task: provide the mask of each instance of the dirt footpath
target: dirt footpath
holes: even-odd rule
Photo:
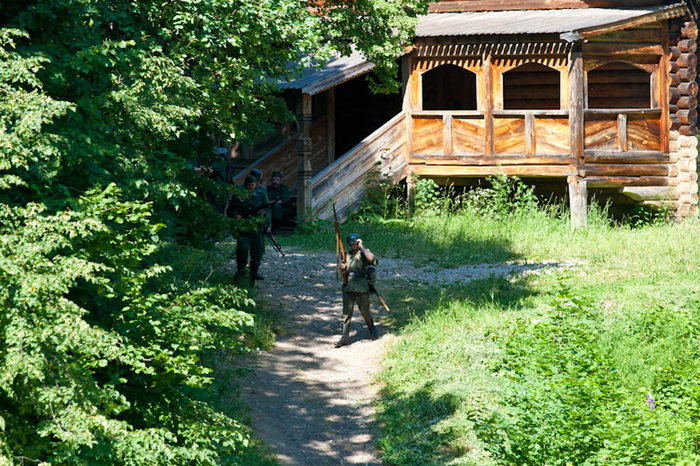
[[[258,283],[258,292],[270,306],[278,307],[286,317],[274,348],[270,352],[259,355],[255,372],[244,385],[244,398],[253,411],[254,429],[278,456],[281,463],[287,465],[381,465],[376,451],[373,401],[378,389],[371,379],[391,338],[381,324],[381,316],[373,299],[372,308],[381,336],[377,341],[371,341],[358,310],[354,317],[350,345],[336,349],[333,345],[340,334],[341,299],[340,284],[335,278],[335,255],[287,251],[285,258],[272,251],[268,251],[260,271],[266,279]]]
[[[395,338],[382,323],[382,317],[386,316],[375,296],[371,296],[371,309],[381,337],[375,341],[369,339],[368,331],[357,308],[353,317],[350,345],[336,349],[332,344],[339,338],[341,309],[340,283],[335,277],[335,255],[331,253],[313,253],[290,250],[284,258],[268,249],[260,273],[266,278],[258,284],[258,293],[268,305],[281,309],[284,317],[275,347],[257,358],[254,373],[243,381],[243,398],[252,410],[254,428],[258,436],[267,443],[283,465],[315,466],[320,465],[382,465],[375,447],[378,429],[375,424],[373,403],[379,388],[372,378],[379,369],[382,357]],[[504,264],[471,266],[445,270],[414,269],[408,262],[380,258],[378,285],[387,287],[394,281],[409,281],[409,277],[421,277],[421,281],[445,282],[467,281],[488,276],[535,272],[544,268],[575,266],[575,263]]]

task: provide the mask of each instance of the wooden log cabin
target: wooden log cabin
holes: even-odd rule
[[[478,179],[503,173],[567,188],[573,225],[584,225],[590,195],[602,189],[630,202],[670,208],[678,217],[698,216],[697,162],[697,29],[695,0],[675,3],[658,0],[445,0],[431,4],[428,14],[420,18],[413,43],[401,58],[402,94],[391,98],[373,96],[360,87],[373,66],[357,54],[332,60],[323,71],[311,72],[281,87],[297,95],[298,134],[251,165],[267,171],[282,169],[287,183],[296,187],[299,219],[330,217],[333,202],[344,217],[362,200],[365,175],[375,167],[397,182],[404,180],[410,192],[416,176],[429,177],[441,184],[468,184]]]

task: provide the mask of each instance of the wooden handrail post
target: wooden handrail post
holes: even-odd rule
[[[628,118],[627,114],[622,113],[618,115],[617,121],[618,133],[618,147],[620,151],[625,152],[629,151],[628,138]]]
[[[493,94],[493,78],[492,55],[490,51],[487,51],[483,57],[483,62],[484,90],[485,94],[483,99],[484,125],[485,130],[484,141],[485,156],[492,156],[494,151],[493,133],[494,133],[493,107],[494,103]]]
[[[536,154],[536,140],[535,117],[533,113],[530,112],[525,114],[525,130],[526,148],[526,152],[528,155],[532,155]]]
[[[444,114],[442,119],[443,123],[443,155],[449,155],[453,154],[453,143],[452,120],[452,115],[448,114]]]
[[[584,93],[585,81],[583,63],[582,45],[580,41],[574,44],[570,54],[569,71],[569,117],[570,139],[570,155],[576,160],[575,171],[568,178],[571,223],[572,229],[587,225],[587,184],[585,180],[584,161],[585,128],[584,115]]]

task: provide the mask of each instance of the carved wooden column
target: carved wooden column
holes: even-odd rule
[[[312,146],[311,131],[312,109],[312,96],[304,93],[301,97],[301,103],[297,117],[299,125],[299,132],[297,152],[299,156],[297,184],[297,224],[305,223],[311,220],[312,204],[311,179],[311,162]]]
[[[569,116],[570,138],[570,154],[574,159],[576,164],[572,166],[572,173],[568,178],[568,185],[571,223],[572,229],[587,225],[587,184],[583,167],[585,130],[584,125],[584,81],[583,59],[580,42],[576,42],[570,54],[569,71]]]
[[[327,164],[329,165],[335,161],[336,131],[336,99],[335,88],[332,88],[327,91],[328,100],[327,105]]]

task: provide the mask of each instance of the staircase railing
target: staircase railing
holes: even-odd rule
[[[315,218],[329,219],[333,217],[332,206],[334,202],[341,221],[346,219],[349,212],[359,206],[365,193],[365,176],[372,170],[378,170],[385,176],[395,181],[405,177],[408,163],[408,150],[406,132],[406,114],[402,111],[345,154],[313,177],[311,181],[312,189],[312,213]]]

